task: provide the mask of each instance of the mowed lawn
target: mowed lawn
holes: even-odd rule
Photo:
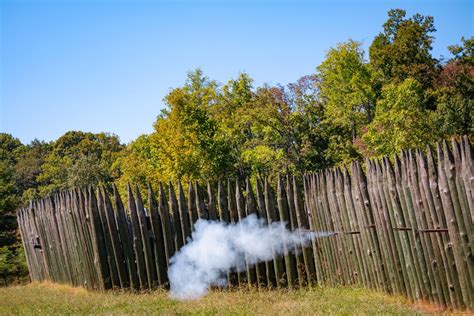
[[[167,292],[163,290],[140,294],[112,292],[102,293],[89,292],[81,288],[74,288],[69,286],[43,283],[33,283],[28,285],[0,288],[0,314],[7,314],[119,314],[257,314],[261,315],[296,314],[312,315],[319,314],[422,314],[427,311],[435,311],[429,306],[411,305],[406,299],[396,296],[390,296],[366,289],[343,287],[336,288],[326,287],[318,287],[310,289],[290,290],[271,290],[244,289],[228,291],[213,291],[203,298],[195,301],[178,301],[170,299]]]

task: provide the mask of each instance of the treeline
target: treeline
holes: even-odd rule
[[[244,73],[222,85],[204,76],[200,69],[190,72],[184,85],[170,91],[164,100],[166,107],[155,120],[153,133],[141,136],[125,147],[116,135],[72,131],[49,143],[36,140],[26,146],[9,134],[0,134],[0,278],[6,281],[26,274],[15,228],[14,209],[31,199],[46,196],[64,188],[114,182],[124,191],[126,182],[155,185],[160,181],[200,179],[215,180],[220,177],[243,177],[256,174],[273,176],[278,173],[313,171],[367,157],[390,155],[404,148],[423,147],[453,135],[474,135],[474,75],[473,38],[462,38],[460,44],[448,47],[452,55],[448,60],[437,60],[430,54],[435,31],[433,17],[416,14],[408,18],[404,10],[396,9],[388,12],[388,18],[366,53],[359,42],[348,40],[330,49],[314,73],[285,86],[255,86],[251,77]]]
[[[45,196],[62,189],[78,186],[96,185],[100,183],[107,183],[117,179],[111,170],[112,165],[120,153],[125,147],[119,141],[118,137],[102,133],[96,134],[72,131],[67,133],[54,142],[48,143],[36,140],[27,145],[23,145],[19,140],[7,134],[0,134],[0,285],[23,277],[27,274],[27,270],[19,236],[17,230],[16,216],[14,212],[17,207],[26,204],[29,200]]]
[[[435,30],[432,17],[417,15],[407,18],[404,10],[391,10],[381,32],[370,45],[368,62],[360,43],[350,40],[330,49],[315,74],[306,76],[287,86],[254,86],[248,74],[242,74],[222,85],[204,76],[200,69],[190,73],[184,86],[172,90],[165,98],[166,108],[159,116],[154,125],[155,131],[151,134],[142,136],[128,146],[116,165],[120,172],[119,183],[122,187],[127,182],[151,182],[193,178],[213,179],[223,175],[245,176],[254,173],[271,174],[284,171],[297,172],[320,169],[366,157],[374,157],[393,154],[403,148],[421,147],[452,135],[467,134],[472,135],[474,130],[473,81],[473,39],[462,39],[461,45],[449,47],[453,56],[445,62],[434,59],[430,52]]]

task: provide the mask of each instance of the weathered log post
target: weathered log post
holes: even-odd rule
[[[127,187],[128,195],[128,209],[130,213],[131,223],[131,229],[133,241],[133,245],[135,256],[140,287],[140,290],[144,290],[148,288],[148,280],[145,259],[142,237],[140,229],[140,225],[134,196],[131,189],[130,185],[128,183]]]
[[[114,203],[117,221],[118,232],[123,250],[126,264],[126,268],[128,273],[128,283],[124,281],[124,287],[130,287],[134,289],[139,289],[140,286],[138,277],[137,268],[135,261],[134,247],[133,240],[133,236],[130,225],[130,222],[117,189],[114,184],[113,189]]]
[[[279,220],[276,210],[272,192],[271,191],[270,185],[267,178],[265,178],[264,183],[264,191],[266,211],[267,216],[268,224],[270,224],[275,221]],[[284,277],[285,277],[285,273],[282,259],[276,254],[274,249],[272,249],[273,257],[274,269],[276,282],[276,286],[279,287],[283,286],[286,283]]]
[[[162,219],[160,216],[158,208],[158,204],[154,195],[152,188],[150,184],[148,184],[148,200],[149,212],[151,223],[151,228],[153,235],[153,255],[155,266],[157,273],[157,279],[158,285],[164,285],[167,280],[167,268],[166,255],[164,241]]]
[[[296,262],[290,252],[294,245],[287,241],[283,235],[284,259],[287,285],[290,289],[294,287],[297,276],[296,266]],[[278,174],[277,193],[277,202],[279,215],[279,219],[283,228],[288,229],[287,224],[290,224],[289,211],[288,201],[286,195],[281,176]]]

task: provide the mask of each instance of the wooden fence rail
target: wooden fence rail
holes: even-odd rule
[[[288,243],[286,255],[254,266],[247,265],[244,271],[228,271],[227,278],[231,285],[267,287],[302,287],[317,284],[353,284],[404,295],[414,300],[428,299],[441,305],[457,308],[474,308],[474,177],[473,152],[468,137],[458,140],[453,139],[450,146],[445,142],[438,144],[435,152],[428,148],[426,153],[419,151],[404,151],[393,159],[367,160],[364,168],[357,162],[351,163],[350,170],[338,168],[306,174],[299,178],[290,175],[276,179],[276,188],[272,188],[268,179],[237,181],[229,179],[204,187],[197,182],[189,182],[187,195],[179,181],[175,190],[172,184],[160,185],[156,194],[149,186],[146,209],[138,188],[129,186],[126,208],[116,189],[72,189],[41,200],[31,201],[28,206],[19,210],[17,216],[31,278],[36,281],[46,280],[99,290],[125,288],[144,290],[167,285],[167,269],[171,256],[188,242],[195,222],[199,218],[234,223],[252,213],[269,222],[284,221],[290,229],[299,228],[328,233],[326,237],[315,239],[311,246],[295,252],[301,245]]]

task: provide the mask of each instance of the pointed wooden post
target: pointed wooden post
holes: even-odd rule
[[[292,260],[295,264],[295,268],[296,274],[295,279],[297,279],[299,287],[303,287],[305,282],[304,269],[303,263],[304,264],[302,253],[302,249],[301,240],[300,238],[300,242],[294,242],[289,245],[289,247],[292,251],[291,256]],[[293,186],[291,185],[290,176],[288,173],[286,176],[286,186],[285,188],[287,196],[287,200],[289,217],[289,226],[292,231],[299,229],[296,217],[295,204]]]
[[[148,282],[146,266],[145,260],[145,256],[143,252],[143,244],[139,220],[136,207],[135,200],[134,196],[131,189],[130,184],[127,184],[128,198],[128,208],[130,213],[131,223],[131,227],[133,239],[133,246],[135,254],[138,276],[139,281],[141,290],[148,288]]]
[[[221,221],[227,224],[230,222],[228,210],[228,206],[227,195],[225,191],[225,189],[222,183],[221,179],[219,179],[218,182],[218,203],[219,217],[220,221]],[[227,275],[227,286],[231,286],[233,281],[233,277],[229,269],[226,273]]]
[[[235,198],[237,209],[236,208],[238,218],[238,222],[241,222],[245,217],[245,203],[243,195],[241,191],[240,185],[238,179],[236,179],[235,186]],[[237,269],[239,284],[239,285],[243,285],[249,281],[247,277],[250,273],[250,267],[247,260],[247,258],[245,255],[245,267],[246,267],[245,271],[241,271],[240,269]]]
[[[320,202],[322,201],[321,196],[316,195],[317,191],[317,188],[313,186],[315,175],[313,174],[305,174],[303,177],[303,190],[304,198],[303,211],[307,216],[309,228],[312,231],[323,231],[321,225],[319,214],[321,207]],[[316,275],[316,280],[318,284],[322,284],[328,282],[329,280],[326,273],[327,269],[328,256],[326,254],[327,238],[320,238],[312,240],[312,249],[313,255],[310,259],[314,264]]]
[[[208,203],[208,207],[209,219],[212,220],[216,220],[218,219],[216,209],[216,203],[212,192],[211,185],[209,181],[207,181],[207,185]]]
[[[471,219],[471,223],[474,223],[474,186],[471,181],[474,176],[474,165],[473,150],[471,144],[467,135],[466,135],[461,138],[461,144],[462,166],[462,176],[464,189],[468,198]]]
[[[96,274],[96,268],[94,264],[94,258],[91,233],[90,232],[90,219],[88,215],[87,216],[85,195],[83,191],[79,189],[74,190],[76,200],[75,209],[75,213],[80,223],[80,238],[82,242],[84,261],[85,261],[86,279],[87,284],[83,285],[89,289],[97,289]],[[54,207],[51,216],[51,220],[52,224],[55,228],[57,242],[60,246],[58,250],[60,263],[62,266],[66,266],[64,255],[64,243],[59,233],[59,229],[57,219],[54,213]],[[63,275],[63,279],[68,278]]]
[[[167,274],[166,276],[167,266],[165,248],[163,235],[162,222],[161,218],[159,214],[158,205],[153,192],[152,188],[150,184],[148,184],[148,199],[149,211],[151,222],[151,226],[153,234],[153,244],[154,260],[155,266],[157,273],[157,280],[159,285],[163,285],[167,280]]]
[[[266,212],[265,198],[261,182],[259,178],[257,178],[256,183],[257,202],[258,208],[257,210],[259,218],[263,218],[268,223]],[[275,276],[274,266],[273,261],[269,260],[265,262],[265,284],[269,287],[276,286],[277,284]]]
[[[194,186],[192,182],[193,181],[189,181],[188,188],[188,203],[189,221],[191,225],[191,230],[194,230],[194,225],[198,218],[198,214],[196,204],[196,194]]]
[[[117,267],[117,271],[121,288],[128,287],[128,281],[127,270],[123,252],[120,242],[119,235],[117,229],[117,225],[116,220],[109,197],[107,193],[103,187],[102,189],[105,207],[105,214],[107,225],[108,231],[110,235],[112,246],[113,253]]]
[[[295,208],[297,227],[300,229],[306,230],[310,229],[309,222],[307,217],[304,211],[304,207],[300,192],[296,181],[295,176],[292,176],[292,180],[289,184],[293,186],[293,196]],[[305,280],[307,285],[311,286],[315,283],[316,279],[316,272],[313,258],[313,254],[312,247],[302,247],[303,264],[305,268]]]
[[[109,267],[112,283],[112,288],[119,288],[120,284],[119,277],[115,260],[113,252],[113,247],[111,237],[107,227],[106,214],[104,202],[104,199],[101,192],[99,188],[97,188],[97,193],[98,209],[102,227],[104,237],[106,253],[107,253],[107,260]]]
[[[280,175],[278,175],[277,197],[278,209],[280,217],[281,224],[284,229],[288,229],[289,219],[290,221],[289,214],[288,203],[282,180]],[[291,256],[290,251],[293,246],[284,237],[284,257],[286,276],[287,280],[287,284],[290,289],[294,286],[296,279],[297,275],[296,268],[296,263],[293,256]]]
[[[204,200],[205,200],[205,193],[198,183],[198,181],[195,181],[195,185],[196,197],[195,195],[196,200],[196,204],[198,213],[198,217],[204,219],[209,219],[209,216],[208,211],[206,208]]]
[[[263,278],[265,274],[265,264],[262,262],[255,265],[255,267],[251,268],[248,273],[247,277],[249,281],[249,285],[257,285],[260,289],[263,284]],[[255,198],[249,178],[246,178],[246,200],[245,204],[246,212],[246,217],[252,214],[257,215],[257,211]]]
[[[174,248],[176,252],[184,245],[183,233],[182,232],[181,220],[178,207],[178,204],[173,186],[170,181],[169,186],[169,207],[171,215],[173,227]]]
[[[150,243],[150,233],[142,200],[138,185],[136,183],[135,188],[135,199],[136,207],[139,221],[141,240],[142,238],[143,251],[145,258],[145,265],[147,277],[148,288],[150,289],[154,288],[157,284],[157,278],[154,261],[153,263],[152,247]]]
[[[135,257],[133,249],[132,236],[129,224],[129,220],[126,213],[121,199],[117,189],[115,185],[113,185],[113,192],[115,209],[117,217],[117,221],[118,231],[120,238],[121,243],[124,254],[124,258],[126,262],[126,266],[128,273],[128,284],[124,282],[124,287],[130,286],[131,288],[138,289],[139,287],[139,283],[137,271],[137,267],[135,263]]]
[[[90,186],[88,190],[89,206],[89,211],[91,219],[92,230],[94,251],[94,260],[98,267],[98,273],[100,288],[101,290],[110,289],[112,286],[109,269],[107,263],[107,256],[105,248],[105,243],[100,221],[95,194],[93,192]]]
[[[159,186],[159,199],[158,208],[162,226],[164,244],[164,248],[166,259],[166,265],[169,266],[169,261],[173,255],[175,251],[174,242],[174,236],[173,225],[172,221],[168,207],[168,201],[167,203],[165,192],[162,184],[160,181]]]
[[[234,223],[238,222],[238,215],[235,196],[235,190],[233,187],[231,179],[227,178],[227,200],[228,204],[227,208],[229,213],[229,221],[230,223]],[[240,274],[238,270],[236,273],[231,273],[232,281],[233,285],[240,285]]]
[[[180,180],[178,180],[178,208],[180,216],[180,221],[182,229],[183,237],[182,235],[183,241],[185,244],[187,242],[187,238],[191,236],[192,225],[189,221],[189,217],[188,208],[186,204],[186,201]]]
[[[272,192],[267,178],[265,178],[264,191],[266,211],[268,223],[270,224],[275,221],[277,221],[280,219],[277,216],[277,214]],[[272,249],[273,255],[274,269],[276,282],[278,287],[279,287],[285,284],[285,273],[282,259],[276,255],[274,248]]]

